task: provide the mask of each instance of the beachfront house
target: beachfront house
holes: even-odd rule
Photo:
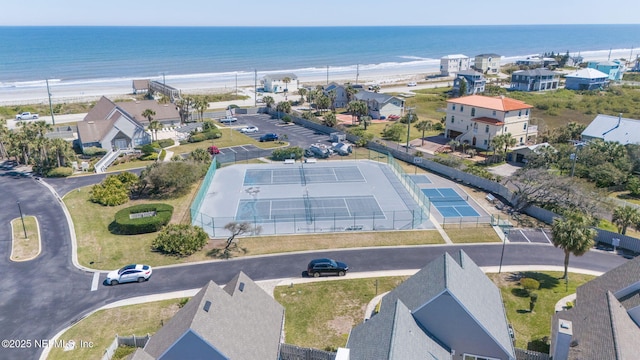
[[[616,81],[622,80],[624,73],[626,69],[624,62],[620,60],[612,60],[614,61],[596,62],[588,62],[587,67],[600,71],[608,75],[609,80]]]
[[[148,79],[134,79],[132,82],[133,93],[134,95],[141,94],[145,94],[149,92],[150,84],[150,80]]]
[[[386,94],[372,92],[363,90],[354,95],[354,100],[360,100],[366,102],[368,109],[368,115],[373,119],[387,118],[391,115],[402,116],[404,112],[405,101],[400,98]]]
[[[530,126],[530,110],[534,107],[521,101],[502,96],[492,97],[477,95],[463,97],[447,100],[445,128],[445,136],[481,149],[488,150],[491,146],[491,141],[495,136],[509,133],[516,141],[516,146],[535,142],[537,135],[537,126]]]
[[[536,56],[532,56],[525,59],[521,59],[516,61],[516,65],[520,66],[524,66],[530,68],[530,69],[542,67],[544,68],[551,67],[555,67],[559,65],[555,58],[542,57]]]
[[[147,144],[151,142],[151,137],[145,130],[143,125],[120,106],[103,96],[87,114],[83,120],[78,123],[78,142],[83,150],[88,147],[97,147],[110,150],[117,150],[132,149],[135,147]]]
[[[606,88],[609,82],[608,74],[602,72],[592,68],[585,68],[565,75],[565,88],[571,90],[600,90]]]
[[[277,74],[269,74],[263,77],[264,88],[263,88],[265,92],[276,93],[287,92],[291,93],[298,90],[299,86],[298,77],[292,73],[279,73]],[[284,82],[287,78],[290,82]]]
[[[471,70],[464,70],[457,73],[454,80],[452,93],[456,96],[463,96],[476,94],[485,92],[486,79],[482,73],[469,69]],[[466,90],[464,94],[460,94],[461,83],[465,82]]]
[[[457,73],[464,70],[468,70],[470,67],[470,60],[468,56],[460,54],[456,54],[452,55],[448,55],[441,58],[440,67],[440,72],[441,76],[453,76]]]
[[[379,311],[368,320],[353,328],[348,337],[346,349],[338,349],[338,355],[345,354],[341,359],[356,360],[387,359],[418,360],[432,359],[445,360],[515,360],[516,356],[500,291],[462,249],[453,254],[445,253],[435,259],[383,297],[379,306]]]
[[[158,121],[162,124],[168,126],[172,126],[180,123],[180,114],[178,108],[173,104],[161,104],[154,100],[140,100],[138,101],[133,101],[117,102],[116,105],[127,113],[144,126],[148,126],[150,122],[148,118],[142,115],[147,109],[151,110],[156,114],[152,116],[152,121]]]
[[[640,342],[640,256],[578,287],[576,293],[576,300],[573,308],[555,313],[552,320],[551,344],[550,353],[554,360],[602,359],[621,360],[638,358],[638,346]]]
[[[137,349],[130,359],[134,360],[175,359],[215,359],[280,360],[280,345],[283,341],[284,308],[244,273],[241,272],[222,288],[212,281],[206,285],[175,314],[172,319],[153,335],[142,349]]]
[[[613,116],[598,114],[586,128],[581,135],[582,140],[586,141],[597,140],[617,142],[623,145],[632,144],[640,144],[640,120],[625,118],[623,118],[621,113],[619,116]]]
[[[516,71],[512,73],[510,89],[516,91],[537,91],[556,90],[559,85],[559,74],[549,70],[541,68],[536,68],[538,69]]]
[[[474,60],[474,64],[473,68],[478,71],[484,74],[489,74],[494,75],[500,73],[500,68],[501,56],[497,54],[493,53],[485,54],[476,55]]]

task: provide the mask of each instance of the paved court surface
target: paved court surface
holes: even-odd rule
[[[508,230],[507,239],[508,237],[509,242],[516,243],[533,243],[548,244],[552,244],[551,237],[552,239],[551,231],[547,229],[535,229],[527,228],[523,229],[519,228],[512,228]]]

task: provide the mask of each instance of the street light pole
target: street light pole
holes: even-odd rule
[[[26,228],[25,226],[23,212],[22,214],[20,203],[18,200],[17,203],[19,210],[22,223],[24,234],[25,240],[28,236],[27,235]]]
[[[504,234],[503,243],[500,260],[499,271],[499,275],[501,272],[501,270],[503,261],[505,246],[507,239],[509,231],[508,229],[504,229]]]
[[[409,151],[409,143],[410,131],[412,115],[412,111],[416,108],[413,107],[409,107],[411,108],[407,108],[408,113],[407,116],[407,133],[406,150],[407,154]]]

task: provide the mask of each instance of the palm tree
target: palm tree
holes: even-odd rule
[[[456,149],[460,144],[460,142],[454,139],[454,140],[449,141],[448,144],[451,148],[454,153]]]
[[[157,131],[163,128],[162,124],[159,121],[155,120],[156,121],[151,121],[148,127],[148,128],[152,133],[152,135],[155,135],[155,139],[153,140],[157,140]]]
[[[639,222],[640,220],[640,213],[637,208],[629,206],[621,206],[614,209],[612,217],[612,222],[617,226],[619,234],[625,235],[628,227]]]
[[[325,111],[330,107],[331,99],[325,95],[321,94],[315,99],[316,107],[322,111]]]
[[[359,100],[355,101],[352,101],[348,103],[347,110],[351,113],[352,117],[352,124],[355,118],[358,122],[360,122],[361,117],[368,114],[368,107],[366,103],[366,102]]]
[[[337,123],[337,121],[336,114],[332,112],[328,114],[326,114],[323,118],[323,124],[330,127],[334,127]]]
[[[0,119],[0,158],[8,158],[7,143],[8,145],[10,131],[6,125],[6,120],[2,119]]]
[[[291,81],[291,78],[289,77],[284,77],[282,80],[283,83],[285,83],[285,102],[287,99],[288,89],[288,85]]]
[[[195,105],[196,110],[198,111],[201,122],[203,119],[204,113],[209,107],[209,103],[203,98],[196,100]]]
[[[354,88],[350,83],[345,89],[345,94],[346,92],[348,102],[352,101],[353,95],[355,95],[358,91],[358,90]]]
[[[275,101],[273,97],[269,96],[264,96],[263,99],[264,102],[267,107],[270,108],[274,105]]]
[[[330,100],[330,106],[332,111],[335,111],[335,101],[337,97],[337,93],[335,89],[333,89],[328,92],[328,96]]]
[[[301,104],[304,104],[304,98],[307,93],[307,89],[303,87],[303,88],[298,89],[298,92],[301,97],[300,100]]]
[[[146,118],[150,124],[153,120],[153,116],[157,115],[156,114],[156,112],[151,109],[145,109],[142,113],[141,115]]]
[[[552,241],[554,246],[563,249],[565,254],[564,263],[564,275],[560,279],[567,279],[569,259],[570,255],[580,256],[586,253],[593,245],[595,237],[597,233],[592,227],[592,220],[588,215],[584,215],[577,211],[570,211],[565,214],[564,218],[555,218],[552,225]]]
[[[372,90],[374,93],[378,93],[380,90],[381,89],[379,85],[374,85],[373,87],[372,85]]]
[[[492,148],[493,146],[493,156],[495,157],[497,151],[501,151],[504,145],[504,137],[500,135],[497,135],[490,141],[491,145]]]
[[[279,112],[283,112],[288,114],[291,110],[291,103],[288,101],[284,101],[277,104],[276,110]]]
[[[511,134],[512,133],[508,133],[501,135],[503,137],[504,147],[504,154],[506,155],[508,151],[508,149],[516,145],[517,141]]]
[[[425,145],[424,144],[425,131],[427,131],[431,130],[432,126],[433,125],[431,121],[427,120],[424,120],[419,122],[414,125],[416,129],[422,132],[422,142],[421,146]]]

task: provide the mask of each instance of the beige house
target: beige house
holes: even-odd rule
[[[494,136],[510,133],[516,140],[516,146],[534,142],[537,135],[537,126],[530,126],[530,110],[534,107],[521,101],[502,96],[492,97],[477,95],[473,95],[447,100],[445,131],[445,136],[481,149],[490,149],[491,140]]]
[[[500,64],[501,56],[497,54],[481,54],[475,56],[474,64],[473,68],[480,72],[484,74],[498,74],[500,71]]]

